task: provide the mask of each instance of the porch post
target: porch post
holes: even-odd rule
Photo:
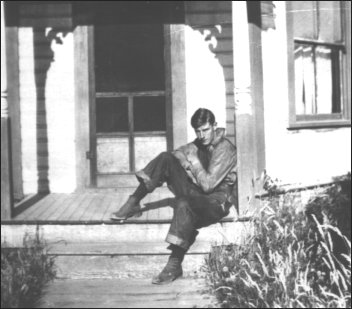
[[[232,1],[233,48],[234,78],[234,89],[236,129],[236,140],[238,164],[238,198],[240,215],[244,214],[248,209],[250,213],[255,211],[258,203],[255,199],[256,183],[265,165],[264,122],[263,107],[261,55],[260,27],[254,31],[253,26],[248,19],[254,14],[251,9],[247,10],[247,1]],[[258,12],[260,17],[260,9]]]
[[[13,201],[12,196],[11,171],[10,148],[10,125],[7,97],[7,68],[6,55],[5,22],[4,1],[1,1],[1,219],[3,220],[10,219],[12,214],[12,205]]]

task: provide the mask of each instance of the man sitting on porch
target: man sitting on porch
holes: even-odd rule
[[[234,192],[233,188],[235,183],[237,162],[235,146],[225,137],[225,129],[216,127],[215,116],[209,109],[199,108],[191,118],[191,124],[195,131],[197,138],[192,142],[183,146],[172,152],[163,152],[155,158],[142,170],[136,173],[140,184],[136,190],[128,199],[118,212],[112,213],[111,220],[117,220],[126,219],[141,212],[140,201],[149,193],[166,182],[176,199],[172,221],[166,240],[170,244],[168,248],[171,252],[168,262],[160,274],[153,279],[152,283],[157,284],[169,283],[182,275],[182,262],[185,254],[195,240],[198,233],[197,229],[216,223],[229,214],[229,207],[235,203]]]

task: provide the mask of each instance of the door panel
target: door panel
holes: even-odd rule
[[[124,173],[128,173],[130,164],[129,159],[129,139],[125,137],[97,137],[97,170],[98,174]]]
[[[95,65],[96,129],[97,175],[98,183],[114,186],[121,183],[121,175],[133,174],[137,170],[142,168],[154,157],[159,153],[167,150],[165,78],[164,63],[164,28],[162,24],[112,24],[108,25],[97,25],[95,29]]]

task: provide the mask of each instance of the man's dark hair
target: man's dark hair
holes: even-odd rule
[[[208,122],[209,124],[214,125],[215,121],[215,117],[213,113],[209,110],[205,108],[199,108],[193,115],[191,119],[191,124],[194,129],[196,129],[205,124]]]

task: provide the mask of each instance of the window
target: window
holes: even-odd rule
[[[288,1],[287,8],[289,58],[290,116],[290,128],[321,127],[350,125],[350,21],[350,4],[340,1]]]

